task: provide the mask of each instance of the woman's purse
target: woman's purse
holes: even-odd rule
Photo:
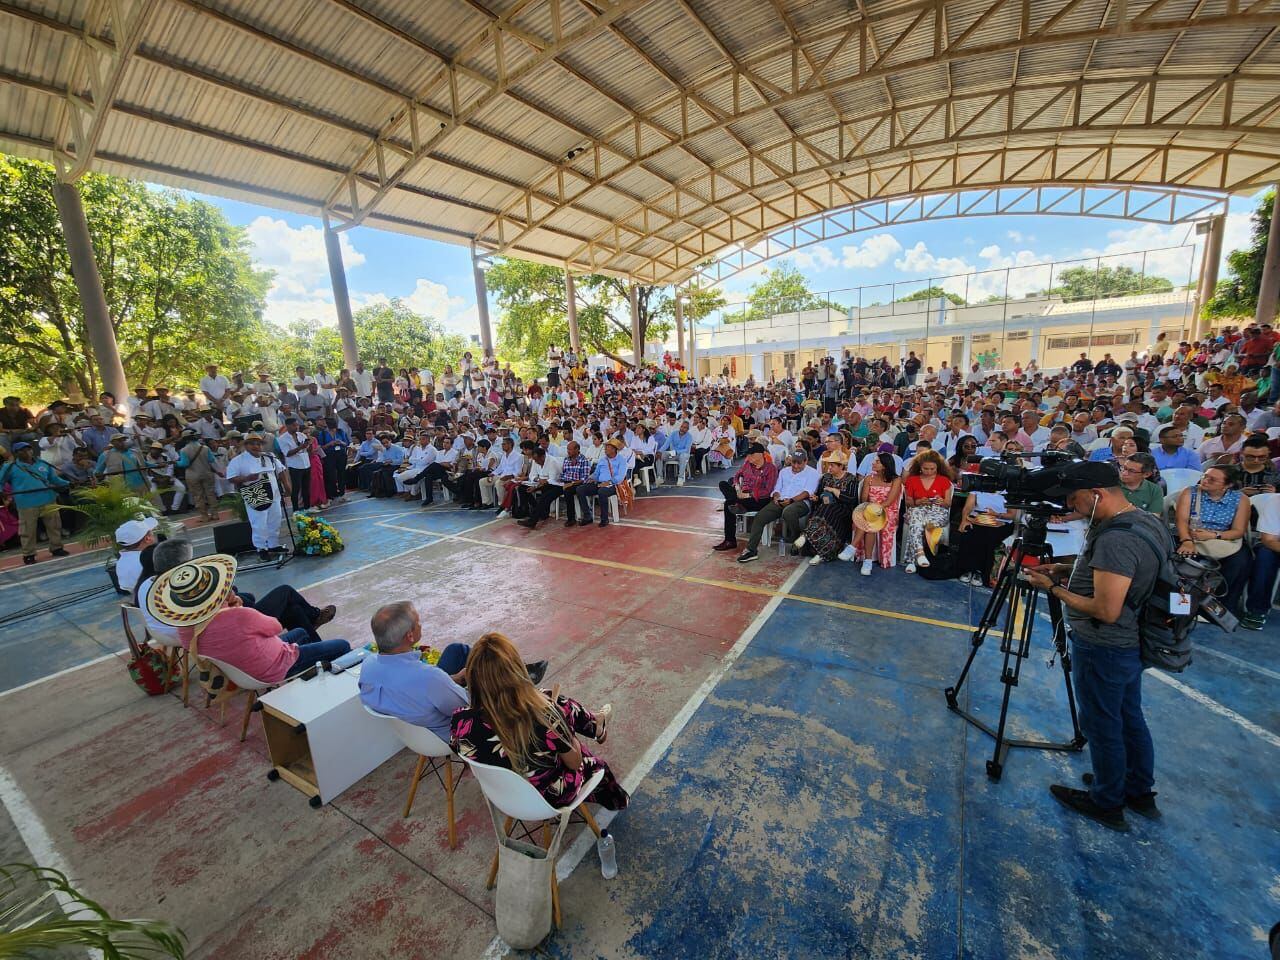
[[[1241,549],[1243,541],[1238,539],[1234,540],[1212,539],[1213,540],[1193,541],[1194,547],[1199,555],[1218,560],[1234,555]],[[1198,484],[1193,494],[1191,514],[1189,520],[1191,529],[1206,529],[1200,526],[1200,499],[1201,493]]]

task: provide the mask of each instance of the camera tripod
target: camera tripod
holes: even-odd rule
[[[1052,548],[1046,543],[1048,515],[1031,508],[1019,522],[1013,542],[993,593],[972,636],[971,649],[956,684],[944,690],[948,708],[995,740],[994,756],[985,764],[989,779],[999,780],[1010,749],[1014,747],[1079,752],[1087,742],[1080,727],[1070,673],[1071,662],[1061,601],[1047,594],[1053,645],[1062,668],[1073,732],[1071,741],[1062,742],[1010,739],[1006,734],[1008,713],[1013,689],[1019,682],[1023,661],[1031,656],[1031,642],[1036,620],[1039,590],[1021,577],[1024,558],[1034,558],[1041,563],[1052,563]],[[1003,630],[1000,635],[1000,650],[1003,656],[1001,680],[1004,687],[998,723],[995,728],[959,704],[958,692],[965,682],[979,650],[993,628],[997,628],[1001,609],[1005,611]]]

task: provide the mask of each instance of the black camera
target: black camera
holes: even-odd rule
[[[1044,451],[1037,453],[1010,453],[995,457],[978,458],[979,472],[960,474],[960,491],[965,494],[980,492],[1005,494],[1011,506],[1046,502],[1045,492],[1059,484],[1081,460],[1068,453],[1060,451]],[[1042,467],[1027,468],[1022,461],[1029,458],[1040,460]]]

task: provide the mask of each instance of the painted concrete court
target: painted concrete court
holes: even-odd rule
[[[562,865],[565,925],[538,952],[551,957],[691,957],[1249,958],[1264,954],[1266,930],[1280,917],[1280,633],[1205,634],[1193,669],[1173,680],[1150,674],[1144,686],[1165,819],[1120,837],[1063,813],[1045,790],[1088,769],[1084,756],[1015,751],[999,784],[984,776],[991,741],[946,710],[941,692],[957,675],[986,592],[880,571],[866,580],[848,563],[812,568],[768,550],[751,566],[714,553],[717,494],[709,480],[640,499],[624,526],[567,530],[554,522],[533,533],[484,514],[365,500],[332,511],[350,547],[341,555],[243,575],[255,591],[287,579],[317,601],[338,603],[340,615],[323,633],[364,642],[370,613],[391,598],[417,602],[428,638],[441,644],[501,629],[529,656],[551,659],[548,681],[589,704],[615,703],[615,725],[604,753],[634,793],[631,807],[613,822],[622,873],[606,884],[587,844],[572,845]],[[483,888],[493,831],[471,778],[458,791],[460,849],[447,849],[441,794],[424,783],[411,818],[399,816],[414,761],[403,752],[319,812],[284,783],[267,783],[265,749],[256,719],[247,744],[202,709],[138,693],[113,655],[124,645],[112,596],[58,603],[94,589],[102,575],[81,561],[42,565],[0,578],[0,614],[34,613],[0,630],[0,853],[62,862],[92,897],[123,914],[165,916],[185,928],[194,958],[480,957],[493,947],[493,894]],[[1069,732],[1061,678],[1042,643],[1013,699],[1014,735],[1061,738]],[[964,694],[987,716],[998,703],[998,657],[989,643]]]

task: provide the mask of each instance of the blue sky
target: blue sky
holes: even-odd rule
[[[1108,263],[1138,266],[1141,259],[1124,253],[1196,243],[1192,228],[1073,217],[1004,216],[943,220],[868,231],[790,254],[815,291],[847,290],[858,286],[951,277],[943,285],[974,298],[1004,290],[1004,268],[1011,268],[1011,294],[1046,286],[1048,271],[1032,265],[1103,255]],[[441,321],[450,329],[463,334],[479,333],[468,248],[360,226],[341,235],[353,306],[400,296],[419,312]],[[320,219],[206,195],[235,223],[246,227],[258,262],[276,271],[276,281],[268,297],[267,318],[282,324],[301,317],[334,324],[335,319]],[[1148,258],[1148,272],[1161,273],[1180,285],[1198,268],[1199,252],[1173,249]],[[1234,198],[1229,211],[1224,254],[1246,242],[1256,197]],[[733,278],[723,286],[730,302],[741,300],[768,263]],[[863,294],[866,303],[889,298],[869,290]],[[843,303],[857,303],[857,293],[833,298]],[[969,281],[964,276],[983,270]]]

